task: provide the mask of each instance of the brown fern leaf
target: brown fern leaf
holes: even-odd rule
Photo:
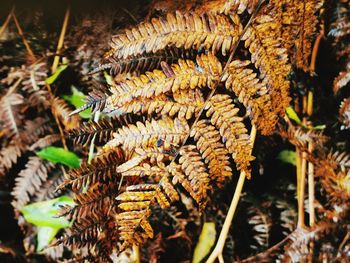
[[[181,103],[172,101],[168,98],[164,96],[158,96],[154,98],[138,99],[126,104],[119,108],[123,113],[146,114],[150,115],[150,116],[154,113],[163,116],[168,115],[169,117],[173,117],[177,116],[179,119],[183,119],[190,120],[193,116],[197,116],[201,108],[205,104],[199,101],[195,104]]]
[[[77,144],[86,145],[90,144],[94,137],[94,143],[97,145],[102,145],[111,139],[113,132],[117,130],[118,128],[128,124],[128,117],[122,118],[113,118],[109,120],[107,119],[103,119],[98,122],[92,121],[88,122],[84,122],[77,128],[70,130],[68,134],[69,138],[73,140]]]
[[[17,93],[12,93],[7,95],[6,95],[1,98],[0,109],[0,122],[2,129],[6,131],[7,137],[10,138],[13,136],[19,137],[19,127],[22,122],[22,114],[20,114],[19,109],[18,107],[24,103],[24,101],[23,96]]]
[[[45,182],[50,172],[54,167],[54,165],[38,157],[30,157],[25,169],[22,170],[18,175],[15,180],[15,186],[12,193],[15,199],[13,203],[12,203],[15,208],[19,209],[25,205],[30,201],[30,197],[34,195],[36,191],[38,191],[43,183]]]
[[[38,64],[34,64],[30,66],[25,69],[24,79],[22,83],[22,87],[25,92],[29,95],[28,100],[32,106],[47,109],[50,107],[49,98],[49,94],[45,86],[46,85],[45,80],[47,79],[48,71],[46,63],[40,63]]]
[[[97,156],[90,165],[83,163],[81,167],[77,169],[72,170],[67,174],[63,184],[60,185],[59,190],[70,186],[74,192],[78,192],[88,185],[93,185],[97,183],[105,183],[115,180],[118,176],[116,173],[118,165],[122,164],[123,157],[122,152],[116,150],[105,155]]]
[[[25,150],[25,145],[19,143],[13,140],[11,140],[9,144],[4,148],[1,149],[0,154],[0,175],[4,177],[6,170],[10,169],[14,163],[16,163],[18,159],[22,154]]]
[[[49,146],[61,140],[61,138],[60,134],[48,134],[50,135],[46,135],[46,136],[39,139],[33,144],[30,146],[29,150],[34,151],[35,149],[48,147]]]
[[[234,13],[241,14],[245,11],[246,11],[250,14],[254,11],[258,2],[258,0],[213,0],[211,1],[207,1],[197,9],[197,12],[202,14],[203,13],[208,13],[208,12],[216,14],[229,14]]]
[[[130,186],[126,188],[126,192],[121,194],[116,198],[120,202],[119,207],[123,212],[117,214],[116,217],[120,238],[123,242],[121,249],[121,251],[132,244],[142,244],[147,239],[153,237],[153,230],[148,221],[149,216],[151,215],[150,204],[156,201],[162,208],[169,207],[171,202],[173,202],[179,199],[179,195],[169,180],[166,170],[165,172],[159,185],[147,184],[142,184]]]
[[[49,178],[42,185],[39,190],[34,193],[34,200],[37,202],[56,198],[62,194],[62,191],[56,189],[63,183],[64,178],[60,170],[54,170],[56,171],[51,171]]]
[[[112,38],[111,52],[115,58],[125,58],[145,53],[156,52],[164,49],[169,46],[175,46],[179,48],[189,49],[192,48],[197,50],[202,47],[215,53],[221,50],[222,55],[226,55],[237,41],[242,29],[238,16],[235,20],[236,24],[232,24],[226,16],[222,15],[214,15],[210,14],[204,15],[199,15],[195,13],[190,14],[188,13],[183,14],[178,11],[174,14],[169,13],[165,18],[154,18],[149,22],[142,23],[135,28],[128,29],[123,33],[117,35]]]
[[[82,218],[78,225],[73,223],[73,227],[68,230],[54,245],[62,244],[69,247],[81,248],[86,246],[86,247],[90,248],[97,242],[99,234],[102,232],[102,225],[104,221],[103,219],[104,215],[99,213],[97,216],[92,217],[88,215],[86,217]]]
[[[71,111],[65,101],[59,98],[55,98],[52,102],[51,107],[52,113],[57,116],[60,121],[68,131],[78,127],[80,122],[80,118],[77,115],[71,116]]]
[[[75,193],[74,200],[77,205],[73,207],[67,206],[63,207],[59,215],[62,216],[68,216],[69,220],[73,219],[78,223],[85,218],[85,216],[89,214],[94,215],[97,213],[102,213],[106,215],[111,207],[113,206],[115,196],[116,196],[116,182],[111,182],[108,184],[96,184],[90,187],[86,192],[80,193]]]
[[[328,138],[322,134],[322,132],[302,127],[297,127],[289,123],[287,129],[280,129],[280,130],[279,134],[283,137],[289,140],[289,142],[296,146],[299,150],[308,152],[307,151],[307,143],[311,143],[315,145],[320,145],[328,140]]]
[[[225,84],[227,89],[232,90],[239,100],[245,107],[253,122],[256,126],[258,130],[261,130],[262,134],[267,135],[272,133],[277,122],[278,116],[278,112],[275,111],[271,104],[272,97],[266,85],[259,80],[253,70],[248,67],[251,64],[250,61],[245,61],[235,60],[228,66],[228,70],[223,79],[226,80]]]
[[[350,97],[344,99],[341,104],[339,110],[339,117],[343,125],[343,128],[347,129],[350,128]]]
[[[201,154],[202,157],[207,165],[211,180],[215,181],[218,186],[223,186],[226,179],[232,176],[232,170],[230,166],[229,157],[229,153],[228,151],[221,142],[221,137],[219,131],[215,129],[215,127],[209,124],[204,120],[200,120],[191,131],[191,136],[195,138],[197,148]]]
[[[185,189],[193,198],[199,206],[202,212],[205,207],[206,203],[208,200],[208,193],[212,188],[210,184],[210,176],[207,171],[206,166],[202,160],[201,155],[197,149],[195,145],[187,145],[182,147],[180,151],[181,156],[179,160],[181,167],[182,172],[176,172],[173,177],[172,181],[175,186],[179,182]],[[175,169],[172,171],[176,171],[176,167]]]
[[[7,145],[1,149],[0,154],[0,174],[4,174],[6,170],[9,170],[17,161],[20,156],[28,149],[28,145],[32,144],[35,141],[44,133],[51,130],[50,124],[46,118],[38,117],[32,121],[27,119],[24,125],[19,131],[19,138],[13,137]]]
[[[86,100],[87,100],[86,104],[78,108],[70,113],[70,115],[73,115],[90,108],[92,109],[92,113],[94,113],[99,110],[101,111],[105,108],[108,95],[107,93],[98,89],[89,93]]]
[[[211,122],[220,132],[221,137],[227,148],[229,152],[232,156],[235,161],[238,170],[241,170],[245,172],[248,178],[250,177],[250,161],[254,160],[254,158],[251,154],[252,150],[252,146],[250,143],[248,132],[243,122],[243,118],[237,116],[239,109],[234,107],[234,105],[230,96],[218,94],[213,96],[210,100],[206,107],[207,111],[207,116],[211,118]]]
[[[344,203],[346,204],[350,198],[350,155],[344,152],[331,152],[326,155],[315,159],[315,174],[320,177],[320,181],[322,185],[330,197],[329,201],[339,205],[340,204]]]
[[[133,73],[141,73],[146,71],[153,70],[160,67],[161,62],[165,62],[169,64],[176,63],[180,59],[195,58],[194,50],[184,50],[176,48],[167,48],[154,53],[153,52],[125,58],[115,58],[114,56],[108,57],[106,64],[99,65],[99,67],[93,70],[90,74],[94,74],[96,72],[110,68],[110,73],[115,76],[119,74],[132,72]]]
[[[107,100],[107,112],[118,109],[126,104],[131,102],[136,98],[152,98],[159,95],[186,89],[192,89],[206,87],[211,87],[213,83],[220,75],[222,71],[221,63],[219,61],[214,55],[199,55],[197,58],[197,66],[193,61],[187,60],[179,60],[178,64],[174,64],[170,66],[164,62],[161,63],[162,67],[162,71],[158,70],[153,71],[127,81],[111,88],[112,95]]]
[[[323,4],[323,0],[308,0],[302,1],[298,0],[284,1],[273,0],[272,3],[277,9],[276,13],[281,17],[279,18],[281,25],[281,35],[284,45],[289,52],[291,61],[296,67],[305,71],[309,71],[309,60],[312,50],[312,44],[316,30],[316,26],[318,22],[318,13]]]
[[[278,22],[274,20],[274,18],[268,15],[259,15],[247,30],[242,39],[245,41],[245,47],[248,48],[251,54],[251,60],[260,72],[259,78],[262,79],[263,84],[266,84],[271,95],[271,101],[274,111],[279,115],[284,116],[285,112],[285,108],[289,105],[290,100],[289,95],[289,82],[286,78],[290,71],[290,66],[288,63],[288,56],[286,50],[282,46],[281,41],[278,37]]]
[[[136,125],[131,124],[118,129],[113,135],[114,139],[108,142],[104,147],[106,149],[113,149],[116,147],[120,146],[127,151],[130,151],[141,146],[144,147],[153,147],[157,145],[158,140],[163,140],[167,144],[171,144],[177,146],[181,144],[185,138],[188,133],[189,129],[188,124],[178,119],[173,120],[165,118],[167,119],[147,121],[145,123],[137,122]]]
[[[341,89],[342,89],[348,85],[350,81],[350,60],[349,62],[346,66],[345,70],[340,72],[338,76],[334,79],[333,86],[333,90],[336,95]],[[350,55],[350,50],[349,53]]]

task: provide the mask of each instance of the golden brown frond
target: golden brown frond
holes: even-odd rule
[[[12,193],[15,199],[13,203],[12,202],[13,206],[19,209],[25,205],[30,201],[30,197],[34,195],[36,191],[38,191],[41,187],[41,186],[46,180],[50,171],[53,169],[54,165],[38,157],[30,157],[25,169],[22,170],[18,175],[15,180],[15,186]]]
[[[180,183],[185,189],[192,197],[196,201],[199,206],[201,211],[203,210],[208,200],[208,193],[212,188],[210,184],[210,176],[207,171],[206,166],[203,161],[201,155],[197,149],[194,145],[185,145],[180,151],[180,155],[179,162],[181,166],[181,173],[174,167],[172,171],[173,177],[172,183],[175,184]],[[173,172],[176,171],[176,173]]]
[[[103,147],[107,149],[111,148],[112,149],[119,146],[128,151],[132,150],[138,147],[153,147],[157,145],[157,141],[160,140],[164,141],[165,144],[179,145],[185,138],[188,133],[189,129],[188,124],[178,119],[173,120],[166,118],[166,119],[147,121],[145,123],[137,122],[136,125],[131,124],[118,129],[113,135],[114,138]]]
[[[289,82],[286,77],[289,73],[291,68],[288,62],[288,57],[286,49],[282,47],[281,39],[277,38],[279,27],[278,22],[272,17],[268,15],[259,15],[247,30],[243,37],[245,43],[245,47],[248,48],[251,54],[251,61],[260,72],[259,77],[268,88],[271,95],[271,103],[274,110],[278,115],[283,116],[285,109],[289,104],[290,100],[289,95]]]
[[[305,71],[309,71],[309,60],[312,50],[312,45],[314,38],[318,21],[318,16],[317,14],[322,6],[324,0],[307,0],[303,1],[297,0],[292,0],[282,1],[274,0],[271,4],[276,5],[277,13],[279,13],[281,26],[281,35],[284,45],[289,53],[292,64],[296,65],[296,67]]]
[[[215,129],[216,128],[203,120],[198,122],[192,130],[191,135],[195,139],[197,148],[205,162],[208,167],[209,172],[211,181],[215,181],[218,186],[222,186],[227,178],[232,177],[232,170],[230,166],[229,157],[229,153],[228,151],[221,142],[221,137],[219,131]]]
[[[111,88],[112,95],[107,98],[107,103],[106,108],[107,112],[114,110],[118,110],[118,108],[125,106],[125,104],[133,102],[136,99],[149,99],[162,94],[173,93],[181,90],[207,87],[211,87],[213,83],[220,75],[222,71],[221,63],[219,61],[214,55],[199,55],[197,58],[197,66],[193,61],[187,60],[179,60],[178,64],[174,64],[170,66],[164,62],[161,63],[162,71],[158,70],[153,71],[139,77],[135,77],[131,79],[112,87]]]
[[[221,14],[227,14],[234,13],[241,14],[245,11],[247,11],[250,15],[254,10],[258,1],[259,0],[215,0],[211,1],[206,1],[203,5],[198,8],[198,12],[201,13],[205,13],[209,12]]]
[[[230,96],[218,94],[212,97],[207,105],[207,116],[211,118],[212,123],[220,132],[221,137],[227,148],[229,152],[232,156],[235,161],[238,170],[245,171],[248,179],[250,175],[250,161],[254,160],[254,158],[251,154],[252,149],[252,145],[250,143],[248,132],[243,122],[243,118],[237,115],[239,109],[235,107]]]
[[[223,80],[226,80],[225,84],[227,89],[232,90],[239,100],[245,107],[254,124],[256,125],[258,130],[261,130],[262,134],[267,135],[272,133],[277,123],[279,113],[272,107],[272,97],[265,83],[262,83],[258,78],[257,74],[248,66],[252,63],[249,61],[234,60],[228,67],[227,73],[225,75]]]
[[[153,238],[153,230],[148,220],[148,219],[151,214],[150,205],[155,201],[163,208],[169,207],[171,202],[173,202],[179,199],[179,195],[171,183],[168,178],[166,170],[159,185],[147,184],[140,184],[127,187],[126,191],[118,196],[116,200],[120,201],[119,208],[124,212],[118,213],[116,217],[120,238],[123,242],[121,250],[124,249],[132,244],[142,244],[147,238]]]
[[[175,46],[179,48],[191,49],[190,48],[198,49],[203,46],[205,49],[210,50],[215,53],[221,51],[222,55],[226,55],[237,41],[243,26],[239,23],[239,17],[235,17],[236,24],[232,24],[226,16],[218,14],[218,15],[209,14],[205,15],[199,15],[195,13],[182,13],[178,11],[174,14],[168,13],[166,18],[154,18],[149,22],[142,23],[138,26],[132,29],[128,29],[112,38],[111,52],[115,58],[125,58],[145,53],[156,52],[164,49],[169,46]]]

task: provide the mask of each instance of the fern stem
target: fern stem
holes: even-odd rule
[[[66,143],[66,141],[62,127],[57,115],[53,110],[51,110],[53,117],[54,115],[55,121],[59,129],[62,143],[65,150],[68,150]],[[49,84],[46,84],[46,86],[48,90],[50,98],[51,104],[52,106],[54,102],[54,94],[53,96],[52,90]]]
[[[54,62],[53,62],[51,70],[53,74],[55,72],[57,68],[59,63],[60,55],[59,55],[62,48],[63,47],[64,39],[67,27],[70,13],[70,8],[68,7],[65,13],[65,15],[61,31],[57,46],[56,53],[57,54],[59,54],[54,57]]]
[[[231,224],[240,198],[246,176],[245,172],[243,171],[242,171],[239,178],[228,212],[224,222],[223,227],[220,233],[218,240],[214,249],[207,261],[207,263],[211,263],[215,261],[216,258],[220,259],[220,256],[222,259],[222,253],[228,233],[230,229]],[[254,144],[256,136],[256,127],[253,125],[251,130],[250,137],[251,143],[253,147],[255,145]]]
[[[305,152],[301,152],[301,159],[299,187],[299,192],[298,197],[299,195],[298,210],[298,221],[297,226],[301,228],[302,228],[305,226],[304,207],[305,192],[306,174],[306,166],[307,168],[306,154]]]
[[[7,27],[9,23],[15,8],[13,7],[7,17],[0,29],[0,38],[1,36]]]
[[[133,246],[134,262],[136,263],[140,263],[140,251],[139,246],[138,246],[134,244]]]
[[[26,39],[18,21],[15,14],[14,9],[11,14],[14,21],[19,35],[22,39],[23,44],[24,44],[26,49],[28,53],[31,58],[31,59],[35,60],[35,56]]]

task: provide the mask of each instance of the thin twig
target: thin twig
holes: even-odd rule
[[[218,240],[214,249],[207,261],[207,263],[211,263],[215,261],[216,258],[218,258],[222,257],[222,253],[225,243],[231,224],[234,215],[240,198],[244,183],[246,176],[245,172],[241,171],[240,175],[235,191],[234,195],[232,199],[230,207],[224,222],[223,227],[220,233]],[[253,124],[251,131],[250,136],[252,146],[253,148],[254,144],[256,136],[256,128]]]
[[[51,108],[51,111],[55,119],[57,125],[59,129],[62,143],[65,150],[68,150],[67,143],[66,145],[66,140],[64,134],[63,129],[57,115]],[[52,106],[54,102],[54,96],[52,92],[52,90],[49,84],[46,84],[46,88],[47,88],[49,93],[51,104]]]
[[[13,7],[9,13],[6,19],[0,29],[0,38],[2,34],[3,34],[7,27],[11,19],[12,15],[13,11],[14,13],[15,7]]]
[[[63,46],[64,42],[64,40],[68,24],[69,17],[70,13],[70,8],[68,7],[65,13],[65,15],[61,31],[56,51],[56,54],[60,54],[60,52]],[[54,61],[51,68],[52,73],[54,73],[57,69],[59,62],[60,57],[61,56],[57,55],[54,57]]]
[[[22,39],[23,44],[24,44],[27,51],[27,52],[32,60],[35,61],[35,56],[26,39],[18,21],[15,14],[14,9],[11,13],[17,29],[19,35]]]

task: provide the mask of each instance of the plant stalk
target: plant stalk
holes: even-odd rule
[[[54,58],[54,60],[51,69],[52,73],[54,73],[57,69],[59,63],[60,57],[60,55],[59,55],[64,43],[64,40],[68,24],[70,13],[70,8],[68,7],[65,13],[65,15],[61,31],[57,46],[56,53],[57,54]]]
[[[238,204],[244,184],[245,179],[246,175],[244,171],[241,171],[240,175],[230,206],[221,231],[217,242],[215,247],[213,251],[206,262],[211,263],[215,261],[215,259],[222,259],[222,253],[228,233]],[[256,136],[256,127],[253,125],[251,130],[250,137],[251,143],[253,147],[255,145],[254,144]]]
[[[35,60],[35,56],[32,50],[29,45],[29,44],[25,37],[21,27],[16,17],[14,10],[11,13],[12,17],[14,21],[19,35],[22,39],[23,44],[24,44],[28,54],[33,61]]]
[[[0,29],[0,38],[1,36],[5,31],[10,21],[15,8],[13,7],[9,13],[6,19]]]

